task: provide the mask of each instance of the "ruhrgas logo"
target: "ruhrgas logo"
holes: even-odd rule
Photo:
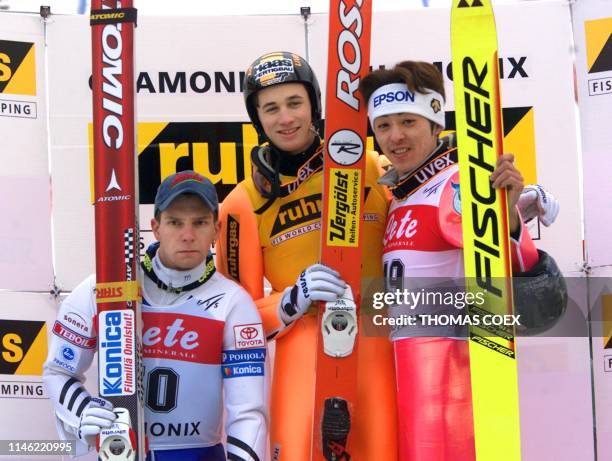
[[[232,215],[228,215],[227,228],[227,246],[228,272],[231,277],[236,280],[240,280],[239,248],[240,222]]]
[[[99,339],[99,387],[101,396],[111,396],[130,395],[135,393],[135,379],[136,375],[135,364],[135,327],[133,311],[127,309],[112,311],[103,311],[99,313]]]
[[[303,197],[298,200],[289,202],[282,205],[279,209],[271,231],[272,237],[297,225],[319,220],[321,216],[321,194],[314,194],[309,196]]]

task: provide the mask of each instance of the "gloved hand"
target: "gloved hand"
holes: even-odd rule
[[[558,200],[553,195],[538,184],[525,186],[519,198],[517,205],[524,221],[527,222],[536,217],[547,227],[551,225],[556,220],[560,207]]]
[[[286,325],[299,318],[307,311],[313,301],[333,301],[343,294],[347,285],[340,277],[338,272],[328,267],[321,264],[315,264],[310,266],[301,273],[298,278],[295,285],[286,289],[281,300],[279,307],[279,316]]]
[[[113,411],[113,405],[107,400],[100,398],[93,398],[88,405],[83,411],[81,415],[79,430],[78,435],[79,439],[83,440],[90,446],[95,446],[96,437],[102,429],[109,428],[117,417]]]

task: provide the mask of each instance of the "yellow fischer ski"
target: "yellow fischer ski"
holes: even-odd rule
[[[490,0],[454,0],[451,17],[451,37],[457,135],[459,157],[465,276],[468,290],[482,292],[486,290],[485,302],[477,312],[505,315],[513,313],[509,224],[506,191],[493,189],[489,177],[494,170],[497,158],[503,153],[502,142],[503,135],[499,86],[497,40],[494,16]],[[476,456],[478,461],[513,461],[521,459],[517,363],[514,328],[510,327],[484,329],[474,326],[469,331],[469,344]]]

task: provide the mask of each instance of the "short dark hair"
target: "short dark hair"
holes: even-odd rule
[[[385,85],[395,83],[405,83],[411,92],[427,93],[427,89],[437,91],[445,99],[444,83],[442,73],[432,64],[427,62],[406,60],[397,64],[391,69],[384,69],[374,70],[361,80],[358,88],[367,103],[374,92],[379,88]]]

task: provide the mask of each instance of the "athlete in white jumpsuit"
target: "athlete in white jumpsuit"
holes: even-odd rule
[[[260,317],[252,300],[245,290],[216,271],[210,253],[200,264],[188,270],[175,270],[164,265],[158,251],[160,242],[149,247],[139,275],[142,289],[143,349],[146,433],[150,449],[149,460],[216,461],[226,459],[222,438],[223,414],[226,410],[227,459],[257,461],[264,460],[267,447],[267,404],[265,396],[265,367],[266,345]],[[79,453],[86,452],[94,439],[82,433],[84,415],[101,411],[92,407],[112,408],[108,402],[91,396],[83,386],[84,372],[91,366],[96,350],[96,329],[95,276],[90,276],[75,289],[61,305],[54,327],[43,375],[45,385],[54,405],[58,431],[62,439],[76,439],[81,442]],[[193,175],[182,188],[189,194],[201,194],[200,185],[194,186]],[[215,187],[197,174],[206,185],[208,193]]]

